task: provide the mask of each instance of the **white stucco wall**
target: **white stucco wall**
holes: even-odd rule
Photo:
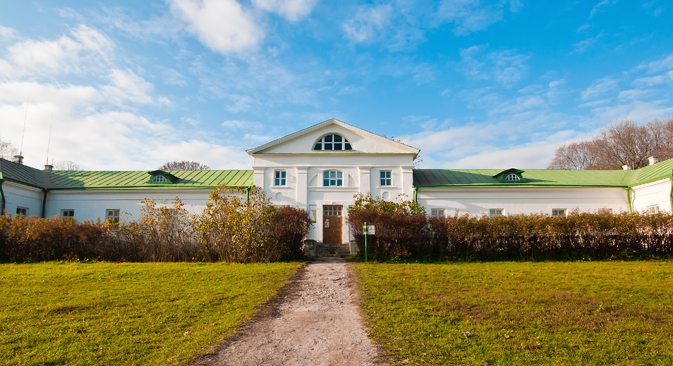
[[[28,208],[28,216],[41,216],[43,195],[42,190],[37,188],[12,182],[5,181],[2,186],[6,201],[5,208],[5,213],[8,214],[15,215],[17,207],[21,207]]]
[[[641,212],[647,210],[648,207],[656,205],[660,211],[671,212],[671,203],[670,199],[672,191],[672,186],[670,178],[666,178],[661,180],[645,184],[638,186],[632,187],[631,192],[632,206],[634,212]]]
[[[49,191],[46,212],[47,217],[60,215],[62,209],[75,209],[75,219],[82,221],[86,220],[105,219],[106,209],[119,209],[123,220],[130,221],[139,219],[141,214],[142,200],[146,198],[151,198],[160,206],[167,206],[172,207],[172,202],[178,196],[186,206],[183,207],[191,213],[200,213],[205,209],[211,189],[177,189],[175,190],[97,190],[63,191]]]
[[[570,211],[576,208],[582,211],[594,211],[602,209],[611,209],[616,213],[622,211],[629,211],[627,196],[625,189],[619,188],[552,188],[530,187],[481,187],[460,188],[418,188],[418,202],[426,207],[427,213],[430,214],[433,208],[444,209],[446,215],[453,215],[457,209],[460,214],[468,213],[477,215],[488,214],[490,209],[504,209],[504,214],[520,214],[543,213],[551,214],[553,209],[566,209]]]
[[[350,242],[351,236],[347,221],[347,210],[354,202],[354,195],[358,193],[370,193],[374,196],[392,200],[400,194],[406,194],[407,199],[413,199],[413,155],[396,153],[381,154],[337,153],[330,152],[326,153],[286,154],[261,154],[253,156],[254,184],[264,189],[274,205],[290,205],[309,210],[316,222],[309,235],[310,239],[322,241],[323,205],[343,205],[342,242]],[[342,172],[343,186],[337,187],[323,187],[323,171],[336,170]],[[285,170],[287,182],[285,187],[274,186],[275,170]],[[380,186],[380,170],[389,170],[392,174],[392,186]]]

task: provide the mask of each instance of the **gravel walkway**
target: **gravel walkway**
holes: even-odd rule
[[[324,258],[307,265],[297,284],[297,288],[280,303],[275,314],[256,320],[224,346],[216,356],[199,364],[216,365],[379,365],[386,364],[377,345],[367,337],[359,312],[354,284],[345,260],[338,258]]]

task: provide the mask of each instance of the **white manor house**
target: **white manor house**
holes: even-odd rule
[[[431,215],[452,215],[456,212],[492,215],[530,213],[543,213],[563,215],[570,210],[593,211],[599,210],[624,211],[671,211],[673,184],[673,159],[657,163],[652,157],[649,166],[636,170],[586,171],[532,169],[485,169],[465,170],[443,169],[414,169],[413,162],[420,150],[334,119],[331,119],[246,151],[253,159],[252,170],[167,171],[52,171],[48,165],[42,170],[23,165],[20,157],[16,162],[0,159],[0,192],[3,212],[7,214],[74,217],[78,220],[118,219],[122,213],[129,213],[131,219],[139,217],[142,199],[149,198],[168,204],[178,196],[191,212],[204,210],[210,192],[220,184],[242,188],[261,187],[275,205],[291,205],[307,209],[315,222],[308,239],[327,244],[350,243],[351,234],[346,223],[348,206],[353,204],[355,193],[371,194],[387,200],[395,200],[401,194],[420,203]]]

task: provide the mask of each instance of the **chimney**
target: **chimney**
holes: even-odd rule
[[[623,170],[631,170],[631,167],[628,165],[624,165],[622,166]]]
[[[52,171],[53,169],[53,165],[47,164],[44,165],[44,170],[47,171]]]
[[[649,165],[653,165],[657,163],[658,163],[658,159],[655,157],[654,156],[650,156],[648,159],[649,161]]]
[[[19,164],[23,164],[23,159],[25,158],[21,155],[15,155],[14,158],[14,162],[18,163]]]

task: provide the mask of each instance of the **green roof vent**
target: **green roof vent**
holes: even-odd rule
[[[168,172],[161,170],[156,170],[147,173],[151,176],[149,181],[146,183],[155,184],[172,184],[179,180],[179,178],[175,176]]]
[[[492,177],[498,179],[502,183],[525,183],[526,181],[521,174],[525,171],[513,168],[512,168],[502,171]]]

